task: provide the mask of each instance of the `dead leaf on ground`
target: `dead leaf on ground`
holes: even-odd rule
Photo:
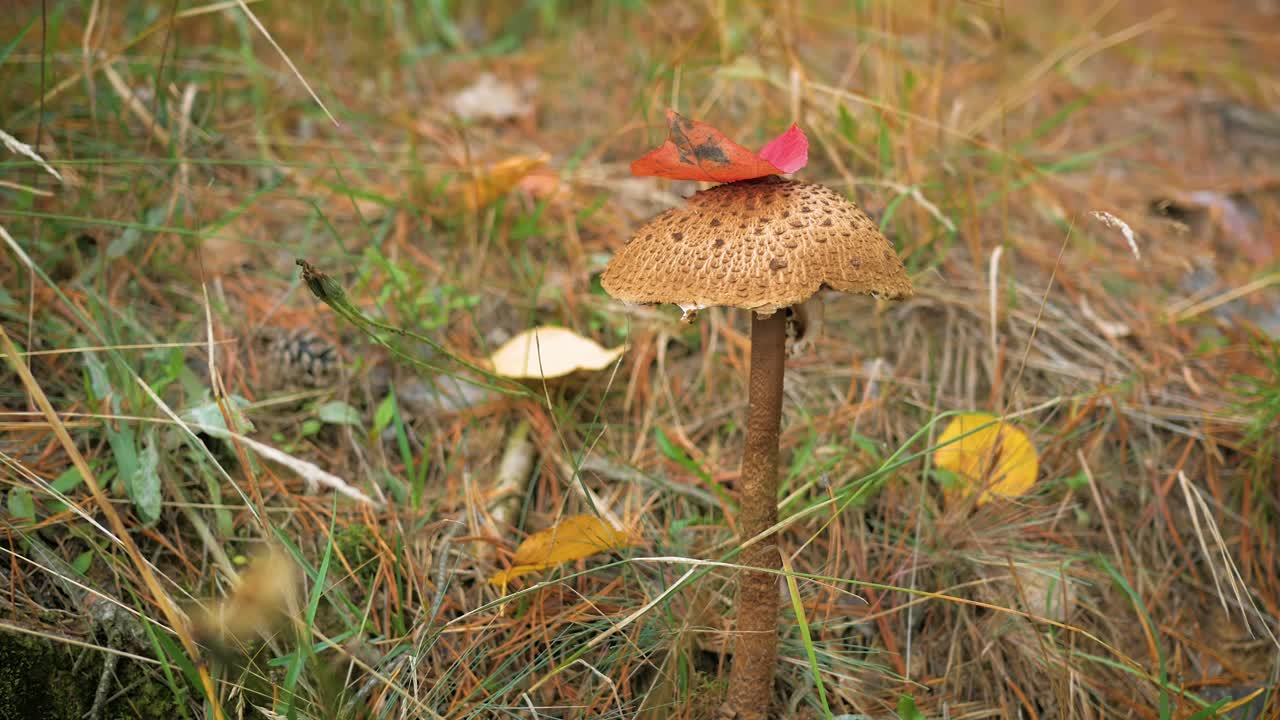
[[[256,259],[261,259],[265,253],[250,243],[257,233],[244,214],[240,215],[208,235],[200,242],[200,259],[205,270],[215,277],[242,272],[250,268]]]
[[[416,417],[430,417],[440,414],[453,413],[468,409],[492,400],[494,396],[493,391],[459,377],[442,375],[431,378],[415,378],[393,384],[397,400],[407,414]]]
[[[1074,579],[1066,562],[1043,559],[1018,559],[1005,563],[996,563],[982,572],[983,576],[1000,581],[984,586],[982,593],[985,599],[993,604],[1007,603],[1010,595],[1017,597],[1025,611],[1037,617],[1064,623],[1069,620],[1078,601],[1078,581]]]
[[[482,73],[472,84],[450,97],[448,105],[452,111],[460,117],[467,120],[483,120],[499,122],[525,116],[532,112],[532,106],[528,99],[533,87],[518,88],[490,73]]]
[[[531,197],[540,200],[551,200],[566,199],[569,194],[558,173],[549,169],[541,168],[530,173],[516,184],[516,189],[527,194]]]
[[[967,413],[955,417],[946,427],[938,438],[934,461],[938,467],[952,472],[959,476],[959,484],[947,489],[947,493],[965,497],[978,494],[977,505],[981,505],[998,497],[1015,497],[1023,495],[1033,486],[1038,474],[1038,455],[1027,435],[1012,425],[989,413]]]
[[[612,365],[626,349],[625,345],[609,349],[566,328],[554,326],[543,326],[522,332],[505,343],[488,358],[496,374],[516,379],[561,377],[577,371],[598,371]]]
[[[565,518],[552,527],[529,536],[516,550],[512,567],[494,574],[488,583],[505,588],[510,581],[526,574],[560,565],[613,549],[620,549],[637,544],[636,539],[628,532],[613,527],[606,521],[593,515],[576,515]]]
[[[476,172],[471,179],[461,181],[450,188],[450,195],[461,199],[462,204],[469,210],[474,210],[488,206],[520,185],[530,174],[543,168],[549,160],[549,155],[543,153],[536,156],[517,155],[501,161]]]

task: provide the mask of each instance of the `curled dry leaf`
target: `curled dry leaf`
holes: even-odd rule
[[[628,532],[615,528],[603,519],[590,515],[576,515],[565,518],[552,527],[529,536],[517,549],[513,561],[513,566],[497,573],[488,581],[492,584],[505,588],[510,581],[523,575],[588,557],[601,552],[628,547],[637,544],[635,538]]]
[[[808,164],[808,139],[795,124],[785,133],[766,144],[758,154],[729,139],[719,130],[707,124],[685,118],[672,110],[667,110],[669,134],[665,144],[631,163],[632,175],[654,176],[672,179],[723,183],[794,172]]]
[[[471,179],[454,186],[468,210],[473,210],[488,206],[515,188],[531,174],[545,166],[550,156],[544,153],[534,157],[519,155],[508,158],[476,172]]]
[[[981,505],[997,497],[1016,497],[1025,493],[1034,485],[1038,472],[1038,455],[1027,435],[1012,425],[989,413],[967,413],[955,417],[946,427],[938,439],[938,448],[934,454],[934,461],[938,467],[948,470],[959,476],[961,484],[949,490],[962,496],[978,495],[977,504]]]
[[[566,328],[553,326],[541,326],[519,333],[500,347],[488,358],[496,374],[511,378],[556,378],[578,371],[596,371],[604,369],[617,360],[626,349],[625,345],[609,349]]]

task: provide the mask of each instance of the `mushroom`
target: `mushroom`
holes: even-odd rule
[[[752,310],[748,419],[741,473],[739,527],[742,541],[757,540],[742,550],[742,565],[764,569],[741,573],[736,604],[738,634],[730,675],[728,707],[739,718],[765,718],[771,700],[776,659],[779,594],[775,573],[780,566],[778,549],[761,537],[777,523],[779,434],[784,376],[786,312],[777,312],[805,302],[823,288],[896,300],[910,297],[913,288],[899,257],[873,221],[854,204],[826,187],[769,176],[727,183],[697,193],[683,205],[664,212],[645,224],[608,264],[602,279],[603,288],[616,299],[639,304],[675,303],[686,310],[720,305]]]

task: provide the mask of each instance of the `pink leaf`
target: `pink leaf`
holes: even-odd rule
[[[808,161],[808,149],[809,145],[806,134],[794,123],[789,130],[768,143],[758,152],[759,156],[770,163],[783,173],[791,173],[804,167]]]

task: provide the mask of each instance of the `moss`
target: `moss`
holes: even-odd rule
[[[91,673],[79,672],[73,675],[70,671],[75,657],[66,647],[55,647],[53,643],[36,637],[11,633],[0,633],[0,720],[20,720],[41,718],[60,719],[81,718],[92,704],[92,689],[86,694],[80,686]]]
[[[337,548],[353,567],[356,575],[362,585],[372,581],[376,574],[378,567],[376,561],[378,556],[372,531],[367,527],[361,524],[355,524],[337,530],[334,535],[334,541]]]
[[[82,720],[91,709],[102,668],[102,654],[95,653],[81,660],[79,668],[75,667],[76,657],[86,651],[42,638],[0,631],[0,720]],[[150,668],[122,659],[117,665],[112,694],[127,685],[130,689],[105,707],[102,717],[108,719],[172,720],[186,716],[161,675]]]

